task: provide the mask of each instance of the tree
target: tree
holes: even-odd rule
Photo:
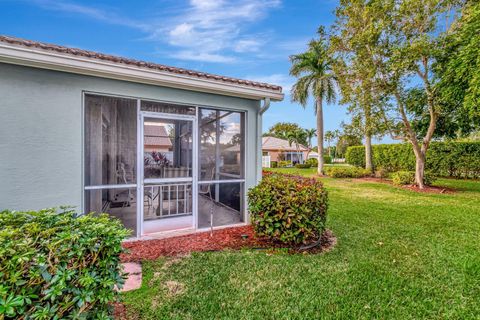
[[[464,135],[468,135],[469,131],[478,130],[480,123],[480,20],[480,2],[476,1],[468,1],[464,7],[460,19],[454,22],[448,33],[442,38],[441,47],[445,49],[439,51],[436,64],[434,65],[436,74],[439,79],[437,88],[440,92],[441,101],[446,107],[445,112],[457,111],[458,115],[457,118],[463,120],[462,126],[457,129]]]
[[[288,141],[290,146],[293,144],[295,144],[297,154],[300,152],[299,149],[300,144],[302,144],[302,142],[306,140],[306,131],[303,129],[299,129],[292,132],[289,132],[287,138]]]
[[[305,133],[305,138],[307,142],[306,146],[307,148],[307,158],[308,160],[308,156],[313,149],[312,143],[312,139],[317,136],[316,131],[315,129],[304,129]]]
[[[325,132],[324,137],[325,142],[327,142],[327,152],[330,157],[332,157],[331,152],[331,143],[336,137],[336,132],[334,131],[330,131],[330,130]]]
[[[366,70],[373,75],[370,79],[374,93],[381,93],[390,103],[382,107],[382,114],[389,119],[388,123],[394,137],[411,142],[416,159],[415,180],[420,189],[424,188],[424,176],[426,156],[430,143],[434,136],[438,121],[441,108],[439,92],[433,69],[444,32],[442,22],[445,15],[454,12],[458,9],[456,0],[341,0],[343,6],[355,5],[357,9],[354,15],[340,15],[341,19],[351,21],[359,33],[353,37],[359,46],[363,46],[364,59],[368,62]],[[426,106],[421,112],[427,119],[427,129],[423,135],[416,131],[412,123],[412,119],[407,107],[407,95],[412,83],[418,83],[418,87],[426,94]]]
[[[299,125],[295,123],[283,122],[279,122],[270,127],[268,132],[263,134],[265,135],[263,136],[270,136],[275,137],[286,140],[289,133],[302,129]]]
[[[336,100],[335,85],[335,78],[332,69],[332,61],[328,51],[329,43],[324,27],[320,27],[317,32],[318,38],[311,41],[306,52],[291,56],[290,60],[292,64],[290,71],[291,75],[297,78],[297,81],[292,88],[292,101],[298,102],[304,107],[306,107],[309,97],[315,98],[315,105],[314,109],[317,121],[317,135],[319,160],[318,163],[318,174],[323,175],[324,160],[323,155],[324,151],[323,144],[324,137],[323,134],[323,100],[330,104]]]
[[[368,6],[371,1],[361,0],[342,1],[336,11],[337,18],[333,27],[334,33],[331,38],[331,49],[335,58],[334,70],[338,81],[342,96],[341,103],[349,105],[348,110],[352,117],[351,125],[355,125],[363,134],[365,142],[366,170],[373,171],[372,146],[372,136],[382,137],[386,131],[384,111],[387,100],[378,88],[376,71],[373,61],[374,57],[369,48],[375,47],[382,32],[382,26],[373,21],[377,18],[373,14],[373,8]]]
[[[349,124],[342,123],[341,126],[342,130],[337,135],[336,154],[337,157],[345,157],[345,154],[348,147],[353,146],[357,146],[362,145],[362,137],[363,133],[357,126]]]

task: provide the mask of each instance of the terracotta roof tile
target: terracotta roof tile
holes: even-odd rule
[[[154,69],[171,73],[187,75],[193,77],[211,79],[218,81],[237,84],[269,90],[281,93],[283,87],[266,83],[252,81],[223,76],[179,68],[164,65],[155,63],[126,58],[75,48],[71,48],[58,45],[34,41],[13,37],[0,35],[0,42],[1,42],[24,47],[31,47],[43,50],[56,52],[73,56],[79,56],[112,62],[121,64],[132,65],[142,68]]]

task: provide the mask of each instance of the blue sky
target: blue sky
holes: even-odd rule
[[[197,70],[282,85],[287,96],[283,102],[273,104],[264,116],[264,131],[277,121],[296,122],[306,128],[314,128],[316,123],[311,102],[305,110],[299,105],[290,101],[289,89],[294,81],[289,75],[289,55],[302,52],[320,24],[328,26],[333,22],[336,0],[239,0],[235,1],[219,0],[138,0],[134,1],[26,0],[0,0],[0,33],[8,35],[80,48]],[[336,129],[342,121],[349,121],[345,106],[327,105],[324,110],[326,131]]]

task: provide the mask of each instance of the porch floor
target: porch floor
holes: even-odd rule
[[[198,216],[199,214],[198,228],[210,228],[210,213],[213,209],[213,226],[216,227],[237,224],[242,222],[241,216],[239,212],[226,206],[215,202],[205,196],[201,195],[198,198]],[[149,220],[144,222],[144,230],[145,234],[184,229],[193,227],[192,215],[187,215],[185,216],[164,218],[162,219]],[[131,230],[136,230],[136,207],[133,202],[130,206],[119,208],[111,208],[107,209],[109,214],[119,219],[124,223],[125,227]]]

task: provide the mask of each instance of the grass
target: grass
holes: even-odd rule
[[[323,178],[324,182],[329,191],[330,199],[328,226],[338,237],[338,245],[330,252],[318,255],[303,255],[271,254],[253,251],[204,253],[196,253],[189,257],[175,260],[164,259],[144,263],[144,280],[142,288],[124,295],[126,306],[140,319],[480,319],[480,182],[442,179],[435,184],[457,188],[459,192],[452,194],[422,194],[385,184],[356,180]],[[275,169],[286,172],[313,175],[316,169]]]

